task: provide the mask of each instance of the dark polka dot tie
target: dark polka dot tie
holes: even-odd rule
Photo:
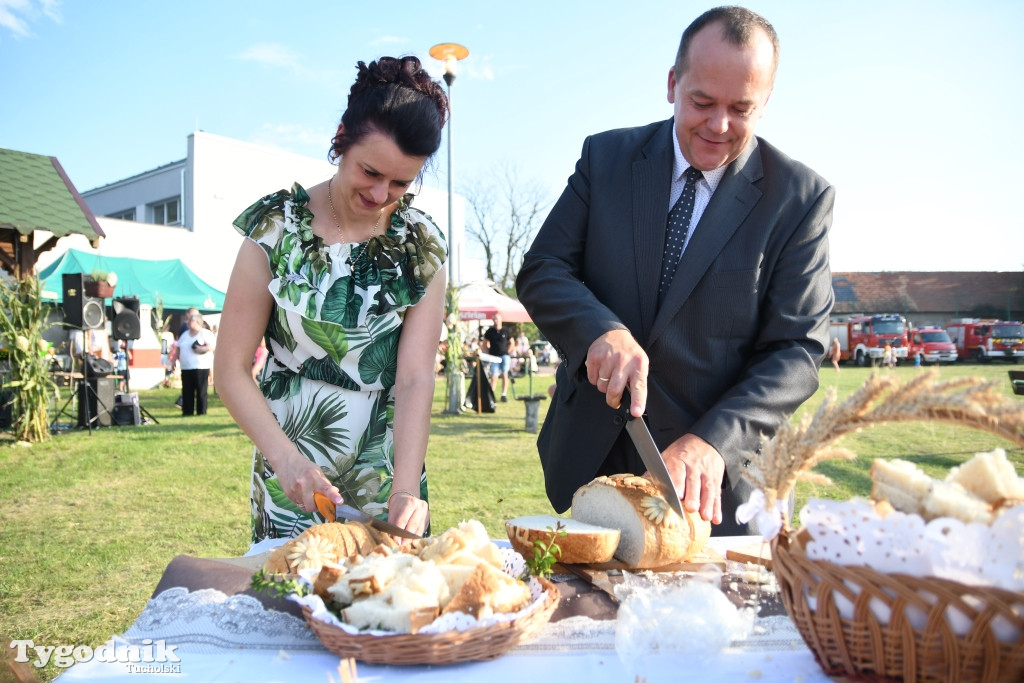
[[[691,166],[686,172],[686,180],[684,188],[679,198],[669,213],[666,230],[666,238],[659,287],[659,303],[668,289],[673,279],[686,241],[695,203],[696,184],[702,177],[701,171]]]

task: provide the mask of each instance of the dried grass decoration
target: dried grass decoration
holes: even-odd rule
[[[837,405],[833,389],[816,412],[796,425],[784,425],[772,440],[765,442],[748,471],[748,478],[759,490],[747,506],[757,510],[762,529],[775,523],[783,532],[772,536],[771,551],[784,605],[824,672],[857,680],[951,681],[1024,681],[1024,592],[994,586],[970,585],[933,576],[878,572],[870,566],[842,565],[809,557],[805,550],[810,535],[807,530],[793,532],[779,510],[798,480],[830,484],[829,478],[811,471],[818,463],[832,458],[853,459],[854,453],[833,445],[839,438],[867,426],[889,422],[922,421],[944,422],[990,432],[1024,447],[1024,404],[1002,395],[996,383],[972,377],[939,382],[937,372],[931,371],[902,384],[893,378],[872,375],[852,396]],[[864,539],[848,538],[854,545]]]

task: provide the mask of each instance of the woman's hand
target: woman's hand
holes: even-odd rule
[[[337,488],[330,483],[324,475],[320,467],[296,451],[285,459],[275,470],[283,490],[287,497],[299,507],[303,512],[310,513],[317,510],[313,496],[314,492],[320,492],[337,505],[344,502]]]
[[[395,491],[389,501],[389,522],[395,525],[422,536],[426,529],[429,522],[429,507],[427,502],[407,491]],[[396,538],[399,543],[405,542],[406,539]]]

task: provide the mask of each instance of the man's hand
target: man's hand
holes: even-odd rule
[[[722,520],[721,501],[721,488],[725,470],[725,460],[716,449],[701,438],[693,434],[686,434],[669,445],[662,454],[675,486],[680,493],[684,509],[691,512],[699,511],[702,518],[715,524],[720,524]]]
[[[591,344],[585,361],[588,379],[598,390],[606,394],[606,403],[615,410],[620,406],[623,391],[628,388],[630,395],[630,413],[635,417],[641,417],[646,406],[649,361],[647,355],[627,330],[612,330],[602,335]]]

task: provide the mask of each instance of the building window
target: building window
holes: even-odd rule
[[[179,204],[178,198],[174,198],[163,202],[151,205],[152,217],[152,222],[156,224],[167,225],[180,225]]]
[[[135,221],[135,209],[134,208],[116,213],[108,214],[108,217],[122,220],[131,221]]]

